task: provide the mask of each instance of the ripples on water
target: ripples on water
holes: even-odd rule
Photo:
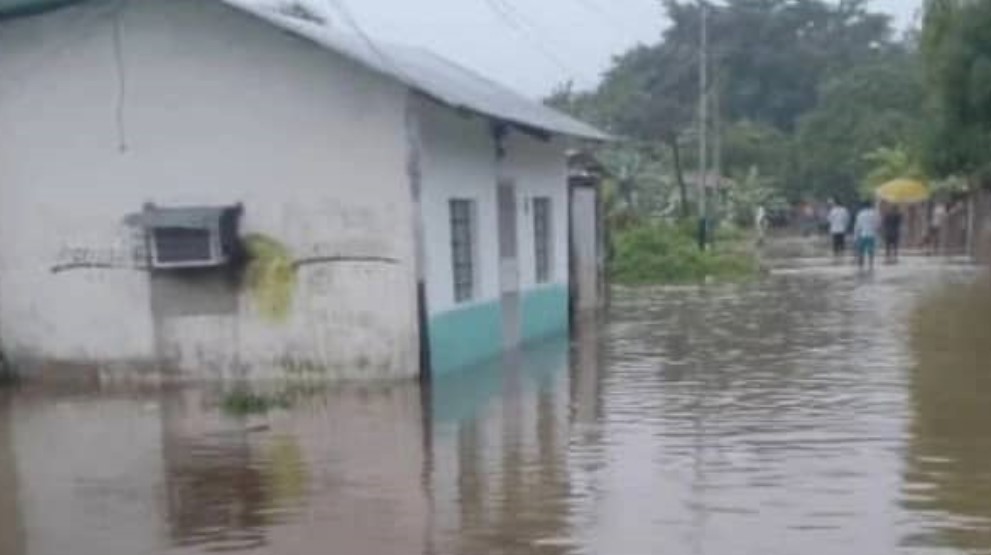
[[[582,322],[574,345],[553,341],[507,361],[441,381],[425,392],[414,385],[353,387],[327,391],[267,417],[235,418],[221,414],[219,391],[189,390],[153,395],[123,394],[85,395],[27,390],[0,394],[0,555],[89,555],[233,552],[269,553],[436,554],[873,553],[991,552],[991,287],[973,286],[975,271],[915,262],[866,277],[844,268],[816,265],[784,271],[759,284],[705,289],[618,290],[607,322]]]

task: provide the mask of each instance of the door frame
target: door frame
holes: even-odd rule
[[[503,340],[504,346],[508,349],[517,347],[522,341],[521,290],[518,216],[517,187],[515,181],[507,178],[500,178],[497,184],[496,214],[498,231],[499,279]]]

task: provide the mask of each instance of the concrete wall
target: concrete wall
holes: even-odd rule
[[[212,0],[131,0],[122,4],[96,2],[42,16],[2,24],[0,35],[0,175],[0,331],[4,346],[16,364],[69,363],[93,366],[169,361],[195,377],[225,377],[247,368],[249,377],[280,377],[288,368],[343,378],[397,377],[416,375],[417,345],[412,225],[404,129],[406,90],[335,55]],[[196,280],[155,277],[134,267],[135,233],[122,224],[125,215],[140,210],[144,201],[166,206],[244,204],[243,233],[261,233],[282,243],[296,260],[330,257],[377,257],[390,261],[305,264],[296,272],[286,319],[266,317],[258,308],[256,292],[213,276]],[[113,267],[52,273],[53,266],[80,262]],[[119,52],[115,47],[114,20],[118,22]]]
[[[426,257],[427,294],[430,314],[435,315],[466,307],[455,302],[452,269],[449,200],[456,198],[475,199],[477,206],[477,249],[481,255],[477,262],[476,303],[495,301],[499,294],[498,262],[495,258],[498,248],[498,226],[495,208],[496,198],[496,149],[487,120],[458,114],[424,99],[416,105],[419,111],[422,140],[422,203]]]
[[[519,275],[522,298],[522,335],[525,342],[565,332],[567,327],[568,246],[566,163],[564,145],[557,141],[545,141],[511,130],[504,143],[505,157],[498,161],[496,143],[488,120],[468,115],[461,115],[424,100],[417,103],[422,191],[421,197],[432,366],[434,374],[445,374],[494,357],[504,349],[500,288],[497,207],[497,184],[501,178],[511,180],[516,185]],[[477,213],[476,295],[472,301],[457,304],[454,298],[449,201],[453,198],[468,198],[476,201]],[[551,282],[537,285],[536,278],[532,199],[538,195],[551,198],[553,236]]]
[[[571,193],[571,254],[574,258],[572,262],[575,295],[574,304],[577,311],[587,311],[599,308],[602,302],[600,275],[602,258],[599,251],[598,191],[593,186],[575,186]]]
[[[427,287],[431,364],[434,373],[445,373],[453,369],[497,355],[502,349],[501,315],[499,306],[498,227],[496,212],[496,170],[495,143],[486,120],[456,114],[425,100],[415,106],[420,123],[422,192],[421,199],[424,246],[424,269]],[[454,297],[449,201],[453,198],[473,199],[476,203],[476,267],[475,300],[457,304]]]
[[[524,342],[531,342],[568,332],[568,289],[569,277],[567,160],[565,143],[557,137],[547,142],[519,132],[511,132],[506,145],[506,156],[502,172],[516,184],[517,196],[520,273],[522,297],[522,338]],[[540,284],[536,280],[536,264],[532,202],[534,197],[549,197],[551,202],[552,247],[551,251],[552,261],[549,282]]]

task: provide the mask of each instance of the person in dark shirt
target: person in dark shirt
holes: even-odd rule
[[[901,209],[897,206],[889,206],[884,214],[883,221],[883,231],[885,243],[885,252],[887,262],[894,263],[898,262],[901,233],[903,222],[903,215]]]

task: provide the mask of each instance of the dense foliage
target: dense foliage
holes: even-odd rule
[[[896,37],[888,16],[869,11],[866,0],[730,0],[722,7],[709,9],[712,111],[721,115],[710,133],[721,146],[711,154],[722,162],[721,173],[737,182],[756,173],[777,197],[795,201],[836,197],[853,201],[872,163],[864,155],[880,148],[915,148],[924,104],[923,77],[916,57],[914,36]],[[614,134],[636,140],[638,145],[651,144],[668,179],[658,181],[669,187],[684,187],[685,169],[697,166],[700,56],[699,35],[701,12],[698,2],[665,0],[670,25],[657,44],[640,46],[617,58],[597,90],[579,93],[563,86],[548,101],[609,129]]]
[[[703,251],[698,249],[693,227],[684,225],[656,222],[642,222],[619,231],[615,234],[613,258],[610,267],[610,278],[618,283],[630,285],[656,283],[697,283],[707,280],[726,281],[743,279],[757,274],[759,268],[755,257],[750,249],[751,244],[746,237],[726,237],[717,243],[715,248]]]
[[[929,97],[930,117],[925,132],[925,160],[929,169],[939,175],[965,174],[978,177],[987,185],[991,182],[991,2],[984,0],[929,0],[926,5],[926,17],[923,31],[922,48]]]
[[[564,85],[547,101],[595,123],[628,140],[603,147],[612,225],[626,230],[616,233],[614,274],[624,281],[683,281],[720,273],[719,263],[693,250],[694,239],[674,222],[696,213],[698,176],[700,98],[707,98],[712,115],[709,154],[717,169],[703,178],[724,185],[715,205],[716,218],[745,226],[753,224],[757,205],[782,213],[797,203],[835,198],[850,204],[870,194],[880,184],[899,177],[927,179],[938,196],[961,194],[980,184],[991,187],[991,0],[926,0],[924,27],[898,35],[887,16],[871,11],[866,0],[727,0],[709,8],[710,90],[699,90],[701,3],[691,0],[663,0],[670,25],[655,44],[641,45],[616,58],[600,86],[591,91],[576,91]]]

